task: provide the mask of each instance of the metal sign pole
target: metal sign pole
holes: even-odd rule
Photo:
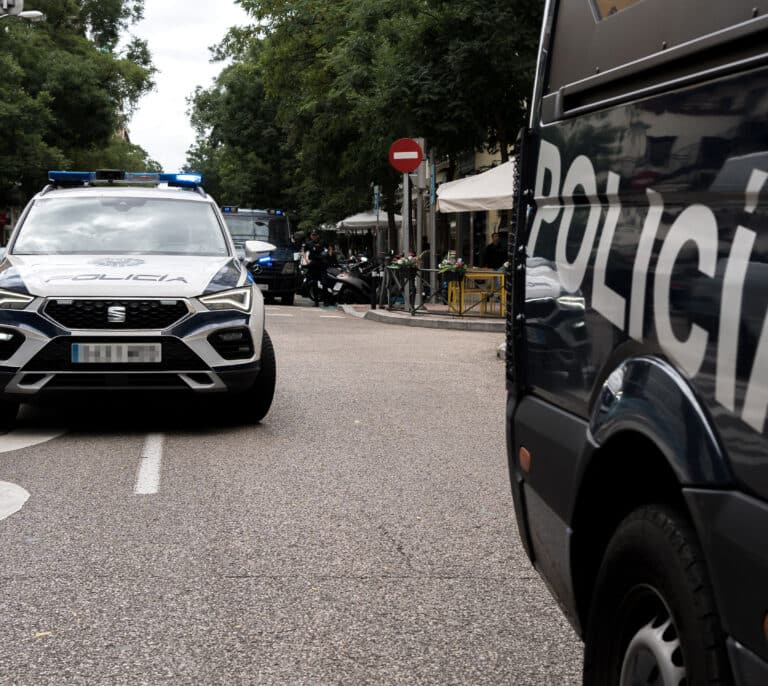
[[[437,266],[438,262],[437,255],[436,232],[436,191],[435,168],[435,150],[433,146],[429,152],[430,192],[430,222],[429,231],[430,255],[430,291],[433,302],[437,302]]]
[[[402,221],[403,241],[403,248],[402,255],[407,256],[410,251],[410,190],[409,175],[407,172],[403,174],[403,197],[404,205]],[[409,301],[410,289],[407,281],[403,289],[404,305],[404,310],[409,308],[410,299]]]

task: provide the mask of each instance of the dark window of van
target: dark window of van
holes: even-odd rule
[[[711,2],[696,0],[562,0],[558,3],[553,32],[548,78],[544,91],[543,119],[550,122],[573,111],[602,104],[612,99],[639,94],[657,85],[702,74],[707,70],[766,55],[768,42],[768,0],[734,0]]]

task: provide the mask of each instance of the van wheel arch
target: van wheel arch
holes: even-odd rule
[[[574,591],[579,623],[582,628],[586,627],[594,586],[601,563],[611,537],[625,517],[639,507],[653,504],[671,507],[691,521],[678,479],[662,452],[649,438],[637,432],[627,431],[613,437],[593,454],[588,467],[582,478],[572,520],[574,533],[571,551]]]

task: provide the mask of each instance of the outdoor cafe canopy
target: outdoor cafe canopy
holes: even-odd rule
[[[388,226],[387,212],[380,212],[378,219],[375,211],[368,211],[370,212],[359,213],[343,219],[336,224],[337,231],[342,232],[349,232],[364,231],[369,229],[384,228]],[[402,220],[401,216],[396,214],[394,217],[396,225],[400,225]]]
[[[437,190],[437,209],[443,213],[513,209],[514,161],[511,160],[480,174],[441,184]]]

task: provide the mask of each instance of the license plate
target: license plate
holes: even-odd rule
[[[145,344],[137,343],[122,344],[76,343],[71,345],[71,358],[73,363],[107,364],[116,363],[160,363],[162,358],[162,347],[160,343],[149,343]]]
[[[263,291],[267,291],[269,290],[269,286],[268,284],[258,283],[260,284],[256,284],[259,289]]]
[[[333,287],[333,291],[336,292],[340,291],[343,285],[341,282],[337,282]]]

